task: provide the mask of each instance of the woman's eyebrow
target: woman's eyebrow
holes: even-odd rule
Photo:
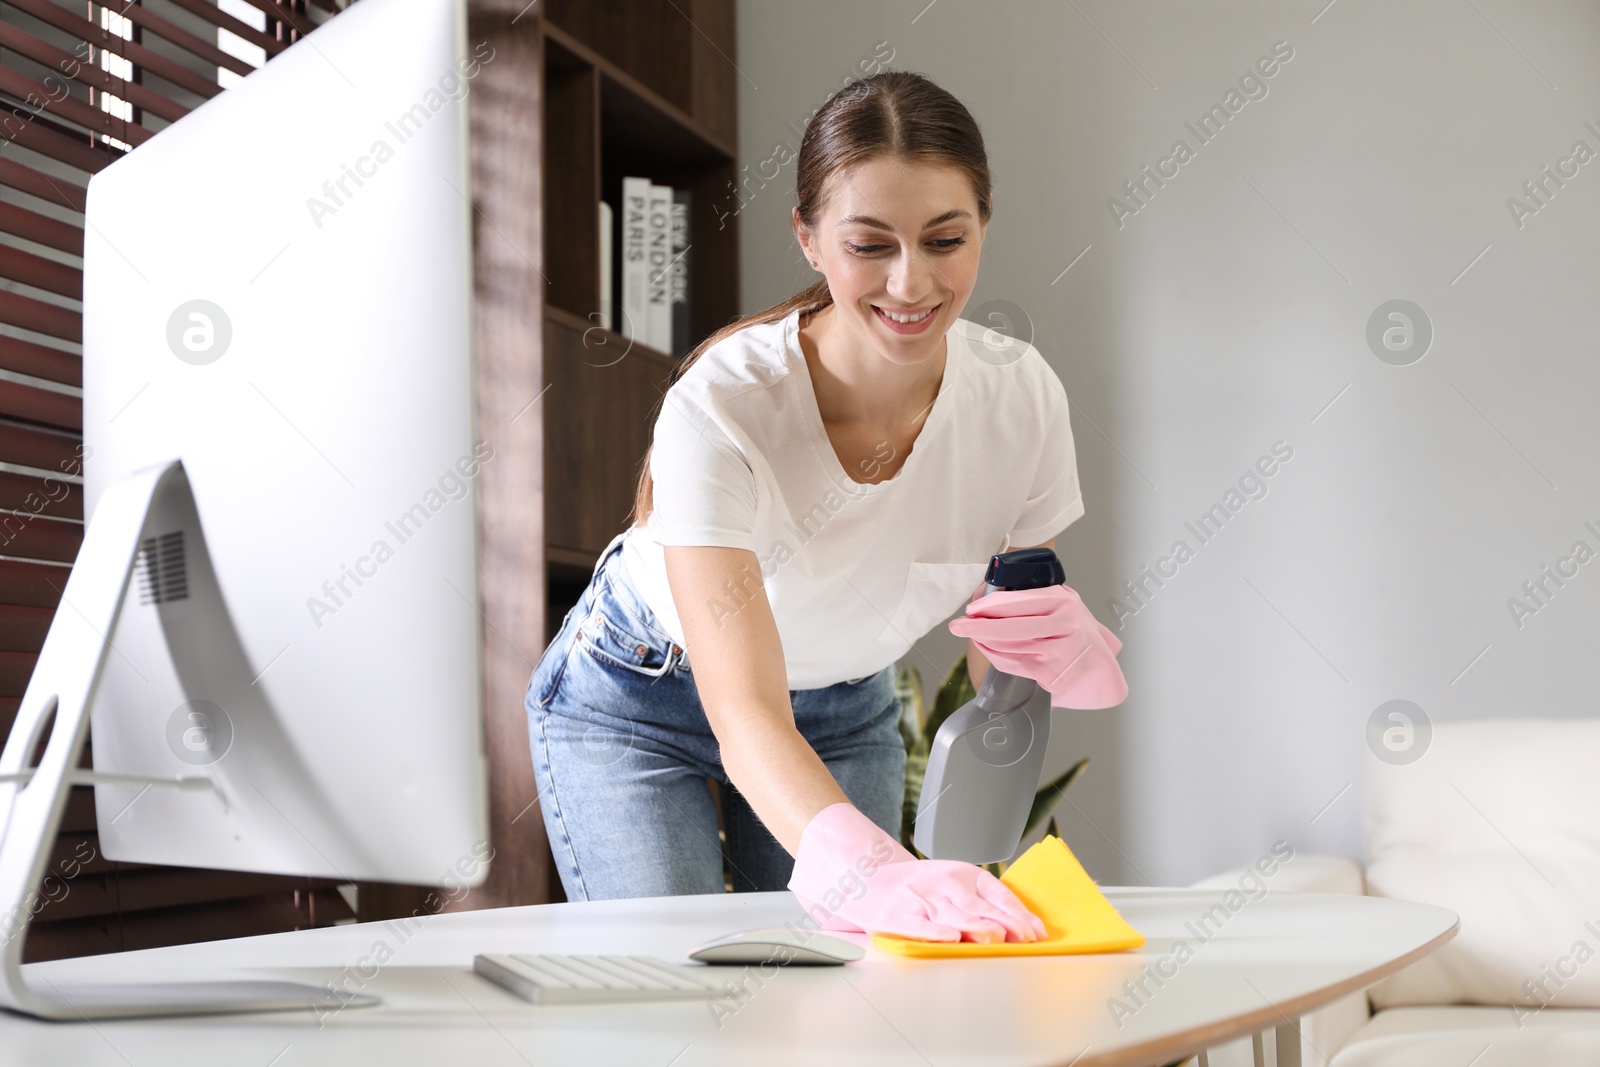
[[[862,224],[889,231],[893,231],[894,227],[883,221],[871,216],[853,214],[844,216],[836,225]],[[972,218],[971,213],[962,209],[952,209],[936,217],[925,224],[924,229],[931,228],[956,218]]]

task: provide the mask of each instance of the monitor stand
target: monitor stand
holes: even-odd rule
[[[76,769],[88,732],[89,712],[110,647],[110,638],[134,573],[140,545],[153,516],[175,500],[193,510],[193,496],[181,460],[142,469],[107,490],[86,525],[84,538],[0,760],[0,934],[5,948],[0,967],[0,1007],[45,1019],[70,1020],[254,1011],[307,1010],[323,1014],[339,1008],[379,1003],[379,998],[367,994],[337,995],[330,989],[281,981],[245,981],[72,985],[43,978],[36,985],[25,980],[21,960],[24,940],[72,784],[129,783],[129,775],[98,775]],[[143,780],[154,786],[209,788],[207,779],[175,777]],[[46,746],[36,766],[30,762],[53,718]]]

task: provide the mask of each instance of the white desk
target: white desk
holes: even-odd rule
[[[487,1067],[563,1064],[671,1067],[762,1064],[895,1065],[1155,1065],[1253,1031],[1293,1024],[1300,1014],[1374,981],[1444,944],[1457,930],[1456,914],[1439,907],[1366,897],[1276,892],[1199,926],[1202,915],[1224,899],[1220,890],[1106,888],[1106,895],[1148,940],[1140,951],[1088,956],[913,960],[869,949],[867,959],[843,967],[781,968],[765,980],[752,968],[742,1003],[705,1001],[553,1008],[529,1005],[471,973],[471,958],[480,951],[651,954],[681,963],[683,951],[718,934],[800,919],[801,911],[790,893],[692,896],[550,905],[428,917],[407,938],[396,924],[377,923],[37,964],[26,968],[31,981],[138,981],[273,977],[311,982],[346,981],[348,989],[382,995],[382,1006],[346,1009],[318,1022],[309,1012],[51,1024],[0,1012],[0,1057],[8,1067],[55,1065],[287,1067],[316,1064],[362,1065],[459,1064]],[[1148,998],[1119,1024],[1108,1003],[1149,968]],[[1178,940],[1187,942],[1194,956],[1174,970]]]

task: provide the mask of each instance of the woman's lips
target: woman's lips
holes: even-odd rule
[[[876,319],[892,331],[901,335],[914,335],[925,331],[934,319],[941,303],[922,308],[912,309],[895,309],[897,314],[909,314],[919,312],[926,312],[921,319],[913,322],[902,323],[886,315],[881,307],[872,304]]]

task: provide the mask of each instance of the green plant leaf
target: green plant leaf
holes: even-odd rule
[[[967,673],[965,654],[959,656],[944,678],[936,695],[933,710],[924,717],[915,742],[908,747],[902,815],[901,844],[917,856],[924,859],[913,843],[915,822],[932,742],[940,725],[957,709],[976,695]],[[906,737],[905,721],[902,716],[902,739]]]
[[[1080,759],[1053,781],[1041,787],[1037,792],[1025,824],[1024,839],[1032,834],[1048,817],[1054,827],[1053,811],[1065,790],[1088,763],[1088,757]]]
[[[927,737],[923,735],[907,755],[902,813],[901,844],[915,855],[920,855],[913,844],[915,819],[925,778],[926,768],[930,749]]]
[[[895,693],[901,709],[899,728],[903,744],[907,752],[911,752],[922,735],[924,716],[922,684],[919,671],[914,666],[899,669],[895,678]]]
[[[976,695],[968,673],[966,657],[963,653],[957,659],[946,675],[935,698],[934,706],[928,717],[924,730],[925,735],[932,739],[947,718]]]

